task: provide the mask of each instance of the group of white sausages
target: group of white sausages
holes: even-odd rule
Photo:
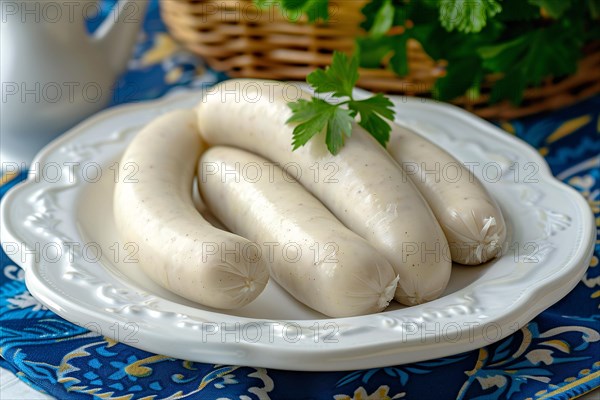
[[[297,300],[330,317],[353,316],[381,311],[394,299],[408,306],[436,299],[443,293],[450,277],[452,261],[470,265],[482,263],[498,255],[507,232],[499,206],[472,173],[448,153],[413,132],[394,124],[387,151],[357,124],[338,155],[328,153],[323,138],[315,138],[294,152],[290,146],[294,126],[285,123],[291,115],[285,85],[269,81],[229,80],[208,91],[196,110],[173,111],[152,121],[131,141],[120,165],[138,164],[136,182],[117,182],[114,201],[117,228],[124,241],[138,243],[140,267],[151,279],[174,293],[207,306],[226,309],[241,307],[258,297],[271,277]],[[203,202],[231,232],[216,228],[204,218],[194,205],[193,188],[195,175]],[[458,179],[448,181],[427,173],[435,163],[452,164],[462,169]],[[335,179],[315,179],[314,166],[334,165]],[[269,166],[268,171],[244,177],[240,165]],[[293,179],[276,165],[292,164],[300,169]],[[414,167],[410,175],[401,167],[407,163]]]

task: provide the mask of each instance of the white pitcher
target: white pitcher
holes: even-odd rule
[[[2,163],[29,163],[37,151],[53,138],[84,118],[105,107],[111,99],[113,86],[117,78],[125,69],[147,6],[147,0],[120,0],[93,35],[88,34],[84,21],[99,11],[98,4],[95,0],[38,0],[18,1],[0,0],[0,50],[1,74],[0,146]]]

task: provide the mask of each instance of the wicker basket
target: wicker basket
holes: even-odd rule
[[[172,35],[192,51],[203,57],[212,68],[225,72],[231,77],[246,77],[288,80],[302,80],[317,67],[323,67],[329,64],[334,50],[352,52],[354,47],[354,38],[363,33],[359,26],[363,18],[361,10],[367,0],[330,0],[330,20],[328,24],[309,24],[302,18],[296,22],[290,22],[276,9],[260,10],[250,0],[161,0],[162,16]],[[559,108],[600,92],[600,45],[596,44],[587,46],[585,57],[581,60],[576,74],[560,80],[548,79],[539,87],[526,90],[523,103],[517,108],[506,102],[489,104],[491,82],[498,77],[490,76],[485,78],[480,95],[476,98],[460,97],[452,102],[486,118],[508,119]],[[408,59],[410,75],[400,78],[384,66],[380,69],[362,69],[359,86],[373,91],[430,97],[434,81],[445,73],[445,62],[433,60],[425,54],[418,42],[409,39],[408,46]]]

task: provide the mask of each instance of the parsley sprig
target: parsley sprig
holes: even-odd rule
[[[333,56],[332,64],[324,70],[319,68],[308,75],[307,80],[316,93],[331,93],[339,102],[331,103],[319,98],[308,100],[302,99],[288,104],[293,113],[286,123],[297,123],[294,129],[292,145],[294,150],[304,145],[318,133],[326,131],[325,142],[330,153],[337,154],[343,146],[345,138],[350,138],[352,131],[352,122],[359,116],[358,124],[371,134],[381,145],[385,147],[389,139],[391,128],[385,119],[393,121],[394,116],[393,103],[381,93],[363,100],[356,100],[353,96],[353,89],[359,77],[358,68],[358,61],[356,57],[348,58],[345,53],[335,52]]]
[[[447,62],[445,76],[437,79],[433,88],[433,96],[442,101],[447,101],[463,95],[478,99],[485,76],[494,75],[500,78],[492,82],[490,103],[508,100],[516,105],[521,104],[525,88],[539,86],[546,78],[560,78],[575,72],[585,42],[599,39],[600,29],[596,29],[598,16],[596,10],[600,0],[423,0],[415,1],[393,0],[370,0],[362,10],[365,18],[361,26],[368,32],[367,36],[356,38],[361,66],[373,69],[387,64],[398,76],[405,76],[409,73],[407,40],[414,38],[431,58]]]
[[[368,0],[362,10],[364,17],[361,26],[367,34],[356,36],[356,52],[361,68],[389,68],[399,76],[407,76],[410,72],[408,42],[415,39],[432,59],[446,63],[445,74],[436,80],[431,94],[439,100],[446,101],[465,95],[475,99],[479,98],[481,89],[488,90],[487,85],[491,85],[490,103],[508,100],[516,105],[521,104],[525,88],[538,86],[546,79],[559,79],[575,72],[584,52],[584,44],[600,41],[600,0]],[[329,0],[280,0],[276,4],[289,15],[298,16],[300,11],[306,14],[309,21],[326,23]],[[275,0],[253,0],[259,3],[270,4]],[[486,82],[485,77],[490,75],[498,79]],[[337,6],[344,7],[344,1],[336,1]]]

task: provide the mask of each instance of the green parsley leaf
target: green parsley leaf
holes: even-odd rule
[[[478,86],[479,82],[483,76],[483,71],[481,59],[475,55],[475,56],[460,58],[449,63],[446,69],[446,75],[435,82],[433,94],[436,99],[443,101],[448,101],[463,95],[471,88]]]
[[[575,72],[577,68],[577,62],[582,45],[582,27],[577,25],[565,25],[557,24],[552,26],[531,31],[514,39],[499,44],[481,47],[478,51],[483,60],[484,67],[491,71],[504,73],[504,78],[495,84],[492,90],[491,98],[493,102],[506,98],[516,104],[521,102],[524,89],[529,85],[539,85],[547,76],[561,77]],[[553,47],[547,44],[553,42]]]
[[[379,93],[374,96],[361,101],[350,101],[347,106],[360,115],[359,125],[369,132],[382,146],[386,146],[390,136],[391,127],[382,117],[392,121],[394,117],[393,103],[386,97],[383,94]]]
[[[392,26],[394,19],[395,10],[392,4],[392,0],[385,0],[382,5],[377,12],[375,16],[373,24],[369,32],[371,36],[376,38],[385,35]]]
[[[392,37],[392,46],[394,50],[394,54],[390,60],[390,65],[393,71],[399,76],[406,76],[409,72],[407,49],[407,41],[409,37],[406,33],[401,35],[396,35]]]
[[[353,57],[349,60],[346,54],[341,52],[335,52],[333,56],[332,64],[324,70],[318,69],[309,74],[306,81],[314,88],[316,93],[328,93],[332,92],[336,97],[351,97],[353,88],[358,80],[359,76],[358,71],[358,61],[356,57]]]
[[[393,109],[393,104],[390,99],[386,97],[381,93],[377,93],[377,94],[369,98],[362,100],[353,100],[349,102],[349,108],[354,110],[361,115],[366,112],[373,112],[377,113],[386,118],[391,120],[394,118],[395,112]]]
[[[301,10],[306,6],[309,1],[310,0],[282,0],[282,4],[285,9],[290,10]]]
[[[377,68],[381,67],[381,62],[384,57],[389,54],[392,48],[392,40],[390,36],[383,36],[378,38],[374,38],[367,36],[363,37],[358,37],[356,40],[356,47],[357,57],[359,60],[361,67],[368,68]]]
[[[376,15],[379,10],[382,6],[385,0],[372,0],[367,2],[361,11],[365,18],[360,25],[365,31],[369,31],[373,27]]]
[[[364,100],[354,100],[352,90],[359,77],[358,70],[358,61],[356,56],[349,60],[345,54],[336,52],[333,57],[332,64],[324,70],[319,69],[308,75],[307,80],[317,93],[332,93],[335,97],[348,99],[335,105],[319,98],[308,100],[303,99],[288,104],[292,112],[292,116],[286,122],[292,124],[297,124],[293,131],[292,146],[294,150],[304,145],[317,134],[326,131],[325,137],[326,145],[330,153],[337,154],[344,145],[345,138],[350,137],[352,133],[352,126],[356,116],[360,115],[359,124],[365,129],[380,143],[384,146],[388,143],[391,127],[384,119],[393,120],[394,116],[393,103],[382,94],[378,94]]]
[[[516,105],[521,104],[523,97],[523,91],[527,85],[526,77],[523,74],[513,70],[505,74],[505,75],[502,79],[495,83],[492,89],[490,100],[491,103],[495,103],[501,100],[506,99]]]
[[[449,100],[463,89],[477,94],[483,76],[490,74],[501,74],[500,80],[492,83],[492,100],[508,99],[514,102],[521,99],[521,91],[547,77],[559,78],[573,71],[574,66],[582,57],[582,44],[591,42],[600,38],[600,28],[597,23],[600,13],[600,0],[366,0],[362,9],[363,21],[360,25],[368,35],[356,35],[356,48],[360,66],[367,68],[380,68],[386,64],[399,76],[407,75],[406,40],[413,39],[420,43],[424,51],[434,60],[447,62],[447,75],[438,80],[434,87],[434,97]],[[277,4],[283,9],[301,10],[311,18],[318,19],[306,11],[315,4],[322,15],[329,0],[254,0],[255,4],[268,5]],[[319,73],[310,78],[319,86],[318,92],[323,93],[330,90],[341,97],[348,97],[350,85],[341,87],[338,83],[331,82],[327,74]],[[545,31],[540,37],[547,41],[543,46],[532,32]],[[531,65],[534,56],[540,57],[536,66]],[[534,73],[518,71],[519,66]],[[534,38],[535,45],[527,48]]]
[[[352,132],[352,123],[354,120],[354,114],[349,110],[335,107],[333,112],[329,118],[327,127],[326,140],[327,147],[331,154],[337,155],[344,144],[344,136],[350,137]]]
[[[326,143],[329,150],[332,154],[337,154],[344,143],[344,136],[351,137],[352,125],[354,118],[354,112],[350,110],[340,108],[321,99],[315,98],[310,101],[302,99],[294,103],[288,103],[293,113],[286,123],[300,123],[294,128],[292,145],[294,150],[306,144],[312,137],[321,132],[326,128]]]
[[[411,29],[411,36],[418,41],[422,45],[423,49],[429,56],[435,60],[445,58],[450,54],[452,50],[446,47],[444,43],[448,40],[449,33],[435,22],[433,23],[426,23],[424,22]]]
[[[439,4],[440,12],[440,23],[447,31],[452,31],[456,28],[459,32],[470,33],[475,33],[481,31],[485,26],[488,19],[499,13],[502,9],[501,5],[495,0],[441,0]]]
[[[526,53],[529,46],[528,40],[531,38],[528,36],[521,36],[512,40],[502,43],[494,45],[480,47],[478,50],[479,55],[482,57],[485,67],[494,72],[500,72],[505,71],[513,65]]]
[[[291,117],[285,122],[290,123],[300,123],[294,128],[292,145],[294,150],[304,145],[314,136],[318,133],[323,131],[327,124],[330,117],[333,113],[335,106],[330,104],[323,100],[314,98],[312,101],[301,99],[296,102],[287,104],[291,109],[293,113]]]
[[[329,12],[328,8],[329,0],[309,0],[308,5],[304,9],[307,15],[309,22],[314,22],[320,19],[320,20],[327,21],[329,18]]]
[[[283,0],[279,1],[275,0],[254,0],[255,5],[263,10],[271,6],[279,6],[284,16],[292,21],[296,21],[304,14],[306,14],[309,22],[313,23],[320,19],[324,21],[328,21],[329,15],[328,8],[329,0]]]

